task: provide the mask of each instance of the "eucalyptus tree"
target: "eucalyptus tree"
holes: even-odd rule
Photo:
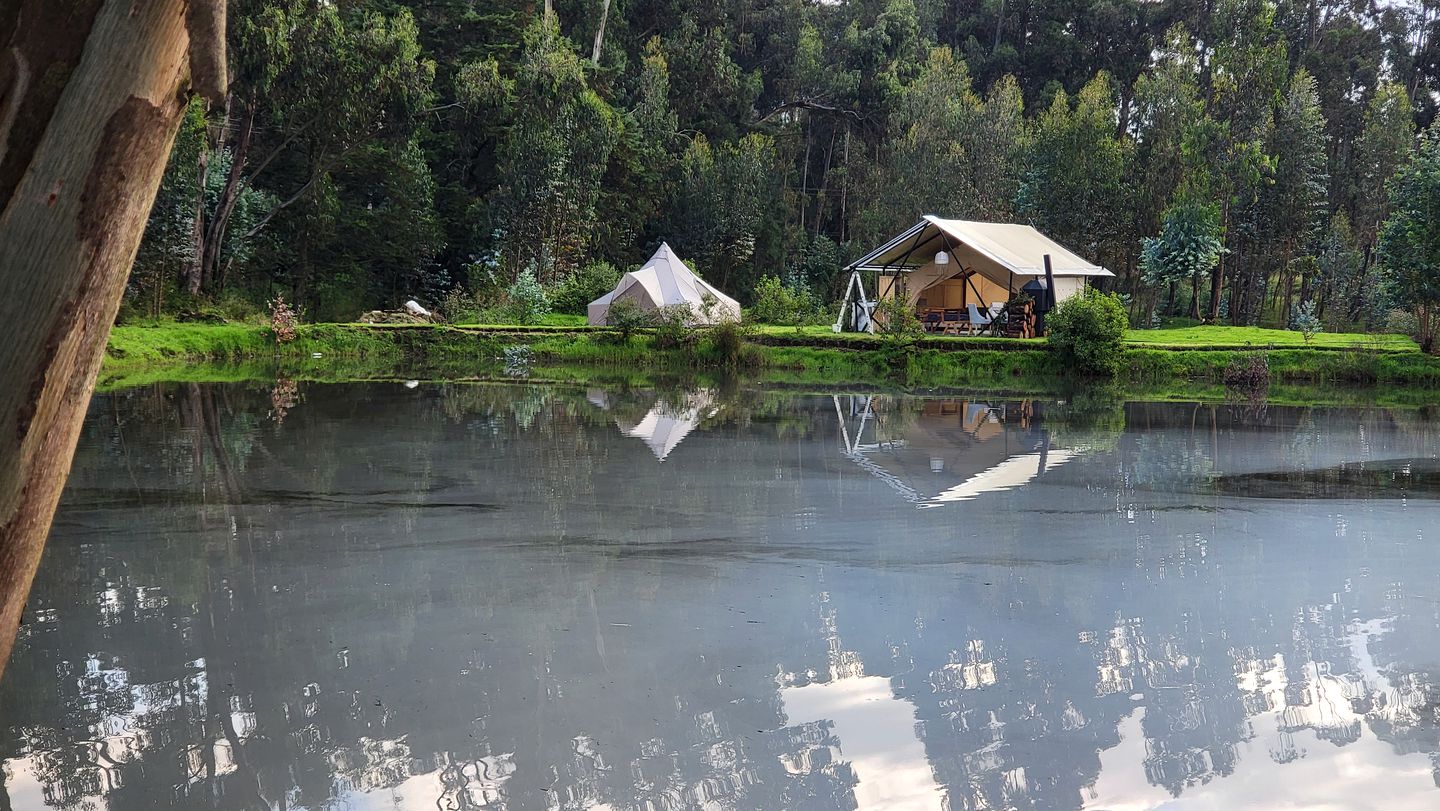
[[[974,217],[977,195],[966,141],[983,102],[974,94],[966,64],[947,48],[934,48],[917,78],[900,91],[889,124],[889,135],[880,146],[879,156],[867,173],[863,186],[865,201],[853,233],[864,242],[875,242],[917,221],[923,214],[941,212],[949,216]]]
[[[1216,266],[1224,251],[1218,206],[1212,202],[1182,199],[1167,209],[1162,218],[1162,227],[1159,235],[1143,239],[1140,264],[1146,282],[1151,285],[1164,286],[1169,290],[1165,311],[1175,315],[1178,286],[1187,282],[1190,287],[1190,316],[1198,319],[1201,300],[1201,282]]]
[[[1440,319],[1440,130],[1433,124],[1422,138],[1418,151],[1389,183],[1391,213],[1381,231],[1379,242],[1379,261],[1388,276],[1387,280],[1399,303],[1411,309],[1417,317],[1420,343],[1427,352],[1435,349],[1437,323]]]
[[[502,279],[507,285],[522,269],[533,267],[540,282],[547,284],[563,279],[587,257],[595,227],[595,211],[606,167],[625,127],[623,118],[588,85],[585,61],[561,33],[554,18],[540,17],[526,30],[524,51],[514,76],[506,80],[513,89],[502,113],[512,122],[496,151],[498,187],[490,198],[490,222],[496,233]]]
[[[193,295],[224,285],[225,249],[240,198],[247,188],[261,188],[273,194],[276,202],[238,237],[251,240],[278,215],[307,197],[329,180],[329,174],[356,150],[377,143],[403,145],[411,139],[423,110],[429,106],[435,65],[422,55],[414,19],[404,10],[388,17],[362,7],[341,6],[321,0],[234,0],[229,34],[234,79],[228,93],[227,116],[201,160],[202,178],[210,171],[209,154],[223,153],[227,168],[217,201],[204,212],[204,228],[197,228],[195,254],[201,261],[187,269],[186,287]]]
[[[1246,263],[1243,274],[1236,275],[1239,294],[1231,297],[1232,318],[1238,323],[1256,323],[1268,274],[1279,273],[1273,284],[1279,321],[1288,325],[1297,283],[1302,300],[1308,300],[1312,279],[1297,273],[1295,259],[1309,254],[1325,221],[1327,197],[1326,150],[1325,126],[1315,81],[1303,68],[1294,73],[1276,108],[1273,125],[1266,140],[1266,152],[1273,168],[1257,195],[1260,257]]]
[[[698,260],[702,274],[723,288],[737,287],[748,291],[756,280],[752,261],[763,238],[767,221],[780,205],[777,157],[773,138],[757,133],[713,148],[703,135],[697,135],[681,158],[681,177],[669,222],[675,248],[683,256]]]
[[[1313,299],[1318,302],[1318,315],[1333,327],[1342,327],[1355,319],[1370,314],[1368,305],[1376,302],[1375,289],[1364,284],[1365,276],[1364,256],[1357,243],[1349,218],[1342,209],[1332,215],[1319,243],[1316,255],[1318,277]]]
[[[1373,253],[1380,226],[1388,215],[1389,201],[1385,186],[1408,158],[1416,145],[1413,106],[1403,87],[1395,83],[1387,82],[1381,85],[1365,107],[1363,130],[1356,149],[1354,220],[1357,238],[1368,255]]]
[[[1134,110],[1129,123],[1129,133],[1136,145],[1135,174],[1138,180],[1135,202],[1136,226],[1141,233],[1155,233],[1161,226],[1161,219],[1188,178],[1196,178],[1210,169],[1199,160],[1197,140],[1205,110],[1198,82],[1199,68],[1194,41],[1182,26],[1175,25],[1167,33],[1164,46],[1157,50],[1152,70],[1137,80],[1134,89]]]
[[[1017,210],[1037,227],[1083,255],[1109,262],[1124,256],[1128,250],[1127,195],[1124,180],[1128,163],[1133,153],[1132,143],[1116,134],[1115,101],[1108,76],[1102,73],[1087,83],[1077,96],[1073,107],[1065,92],[1057,90],[1048,108],[1035,121],[1026,173],[1017,194]]]
[[[0,1],[0,308],[5,338],[0,345],[0,501],[0,674],[5,666],[75,448],[108,336],[180,123],[192,94],[219,103],[225,86],[224,0],[159,0],[138,4],[108,0],[55,4]]]

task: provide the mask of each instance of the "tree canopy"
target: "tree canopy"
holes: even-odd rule
[[[729,0],[700,4],[668,0],[234,0],[231,11],[229,113],[192,114],[177,144],[131,287],[130,307],[158,311],[200,300],[264,300],[282,292],[314,318],[343,318],[413,296],[437,300],[449,291],[501,296],[526,271],[552,290],[593,264],[632,268],[665,239],[707,276],[747,303],[766,276],[806,285],[821,299],[839,294],[841,265],[926,214],[1032,223],[1077,252],[1114,270],[1136,317],[1156,310],[1236,323],[1286,323],[1297,305],[1311,301],[1326,321],[1355,323],[1384,312],[1377,240],[1397,200],[1383,192],[1435,114],[1440,58],[1429,17],[1403,6],[1223,0],[1202,7],[1176,0],[998,4],[903,0]],[[1177,265],[1177,242],[1203,211],[1208,246]]]

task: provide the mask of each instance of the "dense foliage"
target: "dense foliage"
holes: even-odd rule
[[[263,302],[282,292],[313,319],[346,318],[413,297],[432,305],[452,291],[488,305],[528,272],[567,313],[610,272],[632,268],[664,238],[709,279],[750,306],[762,279],[774,276],[827,301],[840,292],[842,264],[925,214],[1031,222],[1081,254],[1114,269],[1140,323],[1156,312],[1285,327],[1303,302],[1332,327],[1382,319],[1396,303],[1385,299],[1376,247],[1393,204],[1385,185],[1413,152],[1416,131],[1434,118],[1440,79],[1440,24],[1426,6],[1261,0],[980,3],[976,0],[715,0],[231,0],[232,83],[228,111],[192,112],[177,143],[132,282],[131,310],[178,310],[202,300]]]
[[[1418,336],[1423,348],[1429,351],[1434,348],[1437,321],[1440,321],[1440,134],[1432,130],[1425,138],[1416,159],[1396,176],[1390,190],[1394,215],[1385,226],[1380,239],[1380,252],[1383,264],[1390,270],[1390,279],[1397,301],[1412,308],[1418,320]]]
[[[1076,375],[1113,377],[1121,368],[1124,358],[1124,342],[1128,321],[1125,306],[1117,295],[1092,290],[1065,300],[1046,318],[1050,348],[1061,358],[1063,368]]]

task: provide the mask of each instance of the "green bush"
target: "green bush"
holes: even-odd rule
[[[660,349],[673,349],[694,344],[697,340],[697,334],[692,324],[695,320],[695,314],[689,304],[675,304],[659,308],[647,313],[649,324],[655,330],[655,346]]]
[[[623,299],[612,304],[609,309],[607,316],[606,325],[617,330],[622,343],[628,343],[631,336],[637,331],[647,326],[650,322],[650,316],[633,301],[629,299]]]
[[[511,318],[518,324],[533,324],[537,322],[551,311],[549,300],[543,288],[537,280],[534,268],[525,268],[507,291],[508,307]]]
[[[621,271],[607,262],[600,261],[586,265],[552,288],[549,294],[550,305],[555,313],[582,315],[587,314],[587,305],[614,289],[622,275]]]
[[[457,287],[448,292],[441,301],[437,309],[440,316],[447,324],[472,324],[481,322],[481,314],[484,307],[477,295],[471,293],[462,287]]]
[[[1291,330],[1300,332],[1306,344],[1310,343],[1318,333],[1322,331],[1323,325],[1315,311],[1315,305],[1313,301],[1306,301],[1298,306],[1291,319]]]
[[[763,357],[757,348],[748,342],[748,330],[739,323],[727,320],[710,327],[706,333],[706,341],[715,359],[726,369],[733,370],[756,367],[762,363]]]
[[[1128,317],[1124,304],[1117,295],[1088,290],[1063,302],[1047,318],[1050,348],[1058,355],[1064,367],[1079,375],[1115,377],[1122,365]]]
[[[778,276],[770,275],[762,278],[755,287],[755,301],[749,312],[749,319],[754,322],[773,325],[800,326],[821,323],[826,320],[823,308],[818,299],[807,287],[788,288]]]

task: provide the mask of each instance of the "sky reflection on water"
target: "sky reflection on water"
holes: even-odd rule
[[[1440,551],[1434,547],[1437,422],[1418,412],[1073,401],[930,399],[713,390],[662,393],[521,386],[167,386],[97,397],[0,699],[0,808],[542,809],[1429,808],[1440,802]]]

